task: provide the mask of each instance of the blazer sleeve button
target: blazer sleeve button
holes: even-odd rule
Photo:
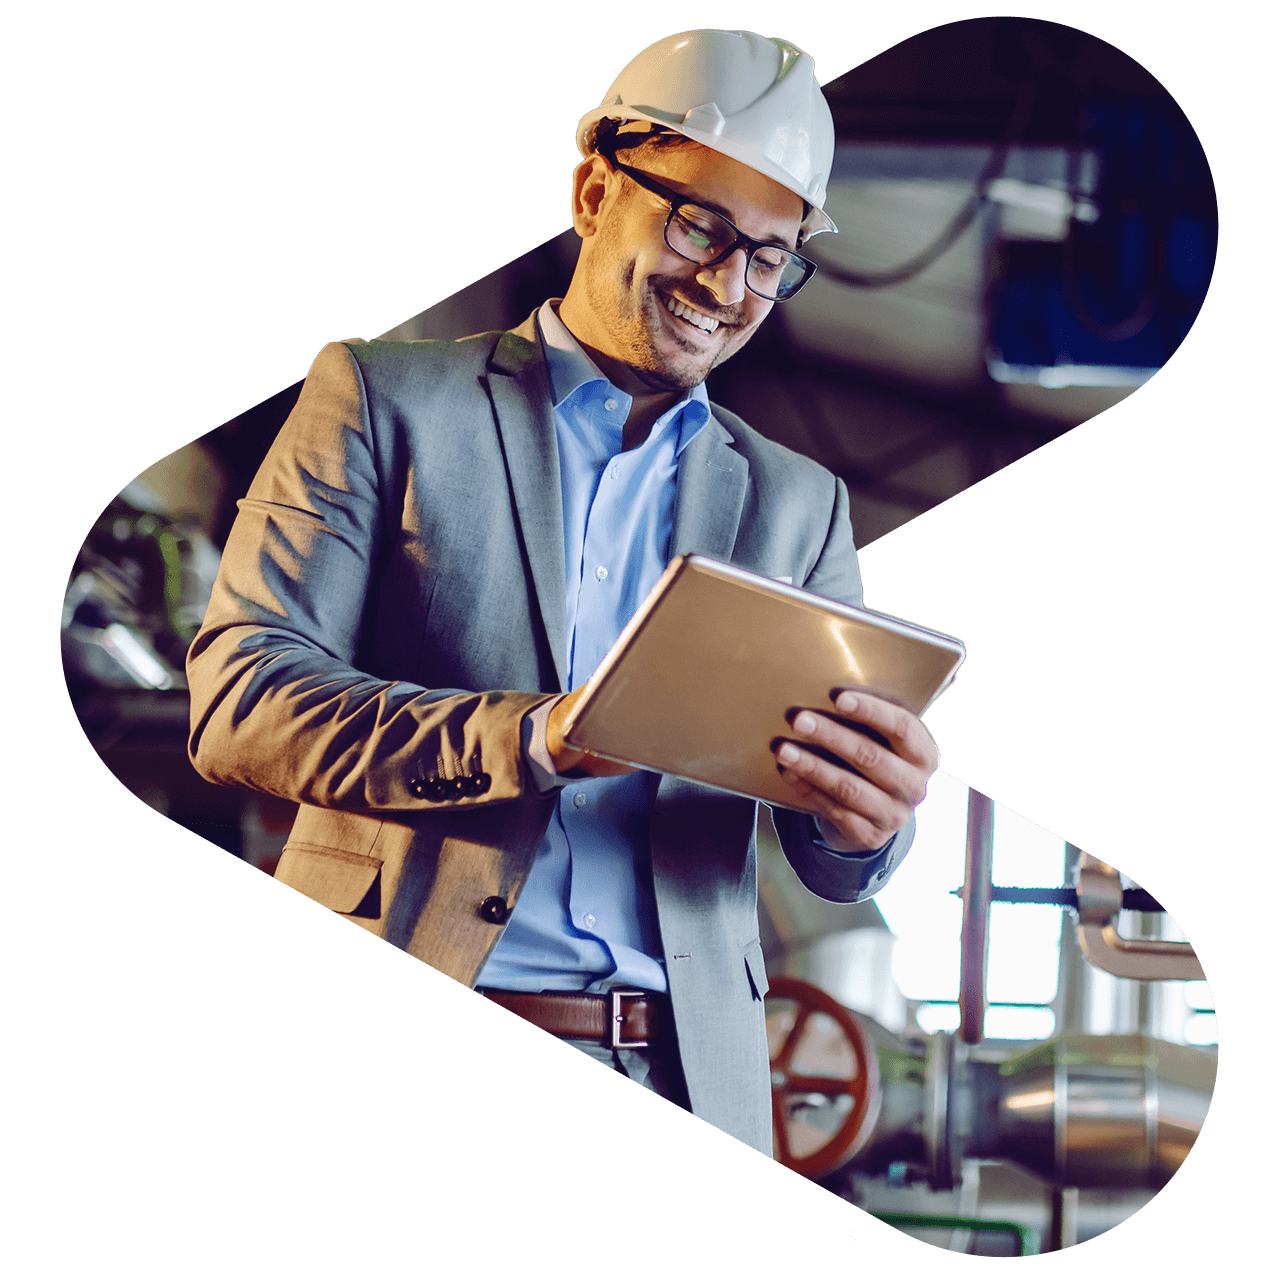
[[[482,919],[494,924],[503,924],[511,912],[504,898],[497,896],[489,896],[479,906],[478,913]]]
[[[421,799],[427,798],[428,792],[428,785],[425,779],[419,778],[415,778],[410,781],[409,786],[410,791],[416,798]]]
[[[491,777],[485,772],[475,776],[475,786],[476,794],[484,794],[490,788],[491,782]]]

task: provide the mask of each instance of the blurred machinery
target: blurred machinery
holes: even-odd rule
[[[137,479],[116,497],[93,525],[75,563],[64,600],[62,638],[64,668],[73,696],[88,689],[161,690],[185,688],[184,655],[202,620],[220,560],[220,553],[200,527],[189,520],[172,517],[161,497]]]
[[[897,302],[925,324],[946,309],[961,310],[964,295],[976,300],[975,346],[962,356],[962,343],[930,375],[957,383],[984,370],[997,384],[1035,386],[1046,392],[1073,387],[1134,387],[1165,363],[1185,336],[1206,294],[1216,246],[1216,206],[1209,167],[1190,123],[1156,79],[1120,51],[1070,26],[1015,18],[985,18],[947,24],[909,38],[826,86],[841,143],[832,179],[847,226],[858,233],[812,242],[831,280],[871,295],[914,284]],[[1047,409],[1056,397],[1035,393],[1028,403]],[[892,326],[894,314],[882,306],[879,315]]]
[[[207,783],[193,771],[186,754],[189,712],[184,669],[186,651],[203,619],[221,556],[209,531],[218,521],[222,471],[197,443],[168,456],[125,487],[94,522],[72,568],[60,619],[64,674],[79,722],[95,751],[117,778],[143,802],[261,869],[273,870],[297,807],[273,797],[238,792]]]
[[[1077,944],[1061,956],[1062,983],[1079,988],[1084,960],[1130,985],[1203,979],[1199,963],[1188,944],[1157,938],[1127,938],[1120,931],[1121,912],[1161,913],[1159,902],[1086,853],[1077,858],[1073,885],[1044,889],[1008,889],[991,885],[992,805],[986,796],[970,791],[965,865],[958,1030],[926,1034],[912,1024],[883,962],[871,983],[848,973],[848,960],[887,952],[888,933],[865,925],[821,938],[821,923],[790,920],[804,943],[773,959],[766,1007],[773,1085],[776,1158],[894,1225],[948,1248],[985,1253],[1032,1252],[1071,1245],[1128,1217],[1177,1171],[1201,1130],[1214,1085],[1217,1057],[1202,1048],[1163,1041],[1143,1030],[1093,1035],[1069,1024],[1050,1040],[1036,1043],[984,1040],[987,922],[992,900],[1052,903],[1075,914]],[[763,892],[762,925],[786,909],[773,884]],[[819,978],[860,1007],[855,1010],[813,982],[794,975],[797,970]],[[1079,1007],[1078,992],[1064,991],[1065,1005]],[[892,1031],[871,1010],[903,1029]]]

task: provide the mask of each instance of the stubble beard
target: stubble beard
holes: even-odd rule
[[[640,381],[655,390],[687,392],[703,382],[711,370],[724,361],[740,346],[741,342],[724,343],[717,349],[707,352],[689,350],[676,357],[658,349],[657,335],[663,331],[666,307],[657,290],[682,296],[695,304],[704,292],[700,286],[681,277],[650,278],[638,302],[633,291],[637,260],[629,257],[619,264],[611,310],[614,320],[610,325],[611,335],[624,361]],[[713,313],[721,309],[711,300],[704,303],[705,311]]]

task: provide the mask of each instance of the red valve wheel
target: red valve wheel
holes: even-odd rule
[[[856,1016],[821,989],[797,978],[772,978],[765,1003],[770,1047],[775,1158],[793,1171],[815,1179],[839,1168],[861,1145],[875,1120],[871,1107],[878,1093],[878,1063]],[[826,1099],[834,1110],[847,1107],[833,1134],[799,1117],[806,1096]]]

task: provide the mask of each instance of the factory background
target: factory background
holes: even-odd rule
[[[903,43],[828,85],[839,141],[829,208],[842,233],[810,242],[821,273],[792,304],[777,307],[748,354],[713,374],[710,393],[766,434],[823,462],[850,484],[855,538],[861,546],[1129,395],[1159,370],[1188,331],[1208,287],[1216,241],[1214,191],[1204,155],[1179,108],[1141,68],[1109,46],[1066,27],[1015,18],[955,23]],[[961,785],[942,779],[921,815],[921,839],[908,864],[937,869],[932,881],[912,884],[908,908],[837,909],[797,895],[763,828],[762,928],[772,976],[806,980],[857,1016],[858,1032],[818,1009],[810,1024],[840,1044],[816,1079],[843,1064],[849,1087],[837,1106],[819,1088],[785,1094],[783,1126],[809,1126],[812,1150],[834,1147],[811,1177],[941,1246],[981,1253],[1067,1245],[1111,1227],[1141,1205],[1171,1172],[1212,1086],[1212,1000],[1202,979],[1117,977],[1082,961],[1076,930],[1079,903],[997,901],[970,914],[989,923],[986,1013],[976,1043],[960,1052],[962,917],[966,905],[948,893],[965,881],[970,797]],[[73,569],[64,615],[64,657],[76,711],[99,756],[143,802],[269,872],[292,819],[289,805],[205,786],[186,764],[181,655],[198,622],[234,506],[298,391],[293,387],[149,468],[102,514]],[[987,1079],[1033,1046],[1082,1035],[1083,1074],[1055,1063],[1048,1078],[1111,1126],[1090,1146],[1067,1102],[1035,1131],[953,1132],[934,1095],[1012,1105]],[[575,249],[569,232],[391,331],[389,338],[451,337],[515,323],[567,281]],[[1073,886],[1083,855],[1047,833],[1016,832],[1017,818],[996,811],[986,881],[1029,890]],[[1121,909],[1114,913],[1117,937],[1176,945],[1185,941],[1163,912]],[[956,940],[945,956],[913,947],[912,926],[927,918]],[[895,1095],[877,1064],[893,1061],[919,1082]],[[1181,1145],[1161,1138],[1162,1105],[1181,1119]],[[856,1102],[865,1112],[854,1132],[836,1142]],[[777,1026],[800,1020],[780,1001]]]

